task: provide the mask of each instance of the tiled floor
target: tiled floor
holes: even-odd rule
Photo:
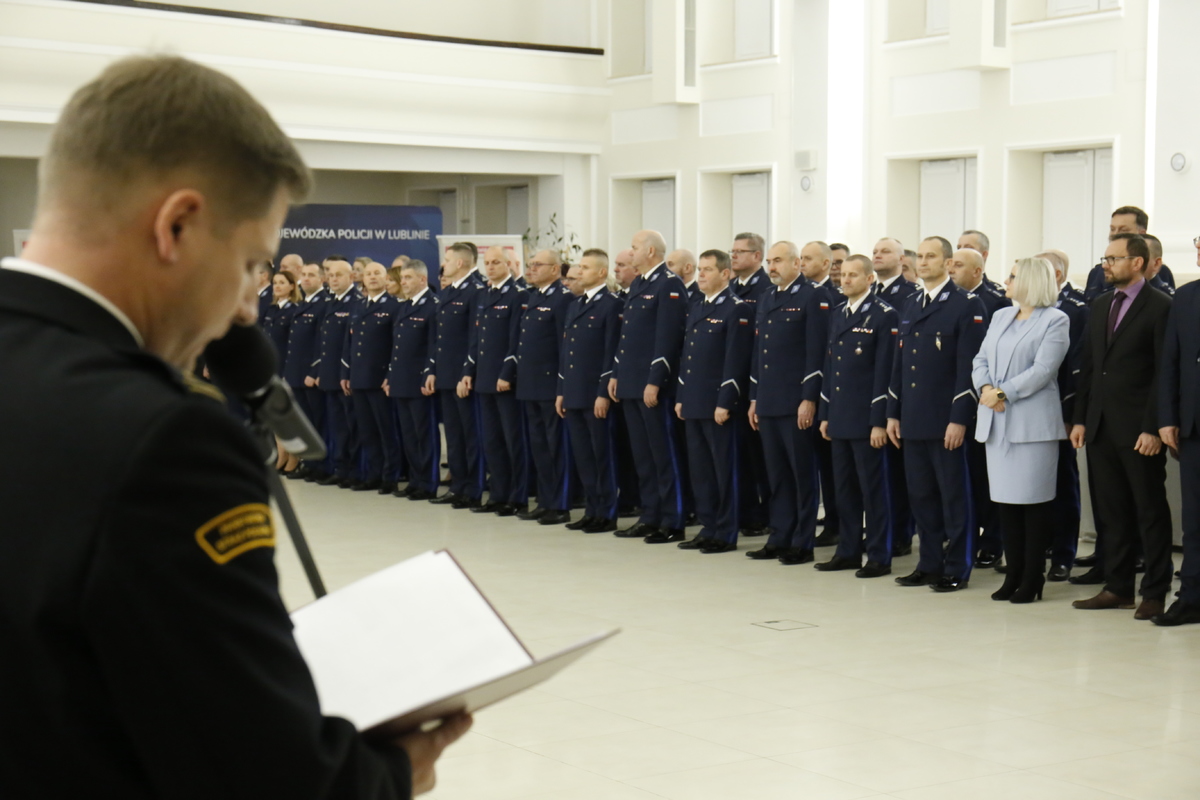
[[[1080,612],[1068,602],[1093,593],[1093,588],[1049,583],[1045,601],[1024,607],[989,600],[1002,576],[977,572],[968,591],[950,595],[897,587],[890,578],[873,580],[749,560],[739,553],[711,555],[526,523],[383,497],[287,482],[325,579],[331,590],[426,549],[450,548],[534,653],[546,653],[613,626],[624,632],[553,681],[478,714],[475,727],[441,762],[434,800],[709,800],[851,800],[855,798],[1006,800],[1171,800],[1200,798],[1200,625],[1166,630],[1133,619],[1131,611]],[[292,607],[312,599],[293,551],[284,541],[278,554],[283,593]],[[752,624],[772,620],[793,620],[814,626],[780,632]],[[895,562],[896,575],[916,564],[913,555]]]

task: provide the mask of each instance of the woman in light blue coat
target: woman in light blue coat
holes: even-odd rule
[[[1006,283],[1013,306],[997,310],[973,366],[973,382],[981,397],[976,430],[976,441],[985,442],[991,498],[997,505],[1008,568],[1003,586],[991,598],[1025,604],[1041,597],[1044,582],[1045,552],[1051,541],[1059,440],[1065,438],[1057,376],[1069,346],[1069,318],[1054,306],[1058,298],[1056,276],[1050,262],[1041,258],[1018,259]]]

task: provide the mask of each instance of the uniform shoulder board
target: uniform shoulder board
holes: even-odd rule
[[[1067,299],[1068,301],[1078,307],[1083,308],[1087,308],[1087,303],[1084,301],[1074,296],[1068,296]]]
[[[226,403],[226,398],[222,391],[212,384],[200,379],[189,373],[183,373],[182,378],[184,385],[190,393],[201,395],[222,404]]]
[[[893,311],[897,310],[894,307],[882,300],[876,299],[874,302],[878,304],[879,309],[883,311]]]
[[[974,293],[969,291],[964,292],[968,299],[971,299],[977,297],[977,294]],[[939,299],[944,299],[946,295],[942,295],[944,296],[943,297]]]

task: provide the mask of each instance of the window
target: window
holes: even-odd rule
[[[641,223],[643,229],[656,230],[662,234],[666,242],[668,252],[674,248],[675,232],[675,179],[660,179],[642,181],[642,216]]]
[[[510,235],[524,235],[530,226],[529,213],[529,186],[524,186],[506,188],[506,233]]]
[[[926,35],[936,35],[949,33],[949,27],[950,0],[926,0],[925,31]]]
[[[653,4],[650,0],[611,0],[610,9],[611,74],[614,78],[646,74],[652,71],[652,55],[651,51],[652,29],[651,25]]]
[[[1113,207],[1113,152],[1110,147],[1092,150],[1044,153],[1043,158],[1043,204],[1042,249],[1056,248],[1066,252],[1075,271],[1080,272],[1087,265],[1097,264],[1107,244],[1108,228]]]
[[[438,192],[438,204],[442,212],[443,223],[443,235],[458,234],[458,213],[457,190],[452,190]]]
[[[773,54],[773,0],[734,0],[734,60],[743,60],[767,57]]]
[[[771,242],[770,219],[770,173],[766,172],[732,174],[731,211],[731,228],[734,234],[745,231],[757,232]]]
[[[965,158],[922,161],[920,165],[919,214],[920,237],[941,236],[954,243],[961,232],[976,227],[976,204],[977,158]]]

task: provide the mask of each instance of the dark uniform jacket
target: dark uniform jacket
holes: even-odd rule
[[[683,419],[712,419],[717,407],[733,412],[743,410],[748,404],[750,362],[753,348],[753,310],[726,288],[710,302],[703,298],[690,310],[684,344],[676,402],[682,404]]]
[[[1112,290],[1112,285],[1106,282],[1102,264],[1096,264],[1089,273],[1083,295],[1084,302],[1089,304],[1103,293]],[[1156,276],[1148,281],[1150,285],[1172,298],[1177,290],[1172,271],[1164,263]]]
[[[1064,287],[1055,306],[1069,317],[1069,349],[1060,367],[1057,379],[1063,412],[1064,423],[1072,423],[1073,414],[1078,378],[1081,367],[1083,349],[1085,342],[1085,333],[1089,316],[1087,305],[1074,293]]]
[[[555,280],[544,290],[531,289],[528,293],[528,307],[521,318],[517,358],[515,389],[517,400],[553,401],[557,395],[559,352],[568,311],[575,298]]]
[[[286,358],[284,363],[283,378],[292,387],[304,386],[305,377],[313,371],[319,362],[319,344],[320,324],[323,317],[323,304],[332,299],[327,289],[322,288],[298,305],[290,326]]]
[[[260,325],[261,325],[274,301],[273,288],[270,283],[258,291],[258,315],[257,319]]]
[[[921,307],[926,293],[924,289],[910,298],[900,313],[898,355],[894,360],[889,392],[887,417],[901,420],[901,435],[910,439],[942,439],[949,424],[970,425],[974,419],[978,402],[972,383],[972,363],[981,346],[987,327],[986,312],[979,298],[948,281],[928,306]]]
[[[341,379],[350,381],[351,390],[380,390],[388,372],[393,336],[393,317],[400,304],[396,298],[384,292],[373,301],[364,297],[355,310],[347,330]]]
[[[902,276],[898,276],[886,289],[880,281],[875,284],[876,289],[874,295],[881,298],[899,313],[904,307],[910,297],[919,293],[921,289],[918,285],[908,281]]]
[[[434,340],[436,387],[440,390],[453,390],[464,375],[464,368],[476,320],[476,295],[481,289],[471,274],[462,281],[459,287],[448,285],[440,292],[433,334]]]
[[[291,323],[299,307],[290,301],[286,301],[282,304],[271,304],[262,320],[262,328],[275,347],[278,360],[278,372],[282,377],[287,355]]]
[[[845,302],[831,313],[823,383],[818,419],[828,422],[827,432],[832,438],[849,439],[868,439],[873,427],[886,427],[887,413],[887,394],[898,337],[898,317],[896,311],[883,301],[867,296],[853,314],[847,315]]]
[[[1164,339],[1159,391],[1159,427],[1180,427],[1180,437],[1192,437],[1200,433],[1200,331],[1200,283],[1193,281],[1181,287],[1176,293],[1168,318]]]
[[[740,283],[739,279],[735,277],[731,280],[730,288],[734,295],[744,302],[750,304],[752,310],[757,314],[757,302],[762,295],[775,289],[766,270],[761,267],[752,274],[745,284]]]
[[[568,307],[560,356],[557,394],[563,397],[563,406],[567,409],[593,409],[596,398],[608,396],[608,383],[613,374],[614,361],[621,330],[623,301],[603,287],[590,300],[583,296],[575,299]]]
[[[820,396],[829,317],[832,300],[826,289],[816,287],[801,274],[786,290],[766,292],[759,298],[756,321],[756,336],[751,375],[750,399],[756,402],[756,413],[760,416],[795,416],[802,401],[818,402]]]
[[[989,325],[992,318],[999,308],[1012,306],[1012,300],[1005,296],[1004,291],[995,287],[993,283],[986,280],[970,292],[977,296],[983,304],[986,312],[985,322]]]
[[[689,285],[685,285],[685,290],[687,294],[687,298],[689,311],[698,303],[704,301],[704,294],[700,291],[696,279]]]
[[[434,333],[440,299],[429,290],[416,299],[400,302],[393,316],[391,357],[387,375],[390,398],[419,398],[423,396],[421,390],[435,365],[436,348]]]
[[[352,317],[357,314],[363,301],[362,296],[352,287],[340,298],[332,298],[322,305],[322,315],[318,340],[318,353],[316,362],[310,369],[310,375],[319,379],[321,391],[341,391],[340,386],[343,367],[346,363],[347,334]]]
[[[502,380],[512,383],[516,380],[517,366],[517,352],[522,318],[528,302],[528,292],[518,288],[510,277],[500,287],[491,287],[476,295],[476,320],[464,368],[464,375],[473,377],[475,392],[498,394],[497,383]]]
[[[672,392],[679,373],[678,369],[688,308],[685,288],[681,280],[661,263],[646,276],[639,275],[630,286],[625,308],[615,372],[618,381],[617,396],[622,399],[642,398],[646,385],[657,386],[664,396]]]
[[[113,315],[80,293],[40,277],[0,268],[0,372],[6,383],[0,402],[2,418],[21,421],[0,435],[0,460],[22,466],[1,482],[0,589],[0,682],[0,798],[23,798],[388,798],[409,797],[409,761],[400,749],[374,750],[346,720],[322,717],[312,678],[292,636],[290,618],[279,595],[263,451],[225,409],[218,393],[139,349],[133,334]],[[69,502],[53,501],[69,485]]]

